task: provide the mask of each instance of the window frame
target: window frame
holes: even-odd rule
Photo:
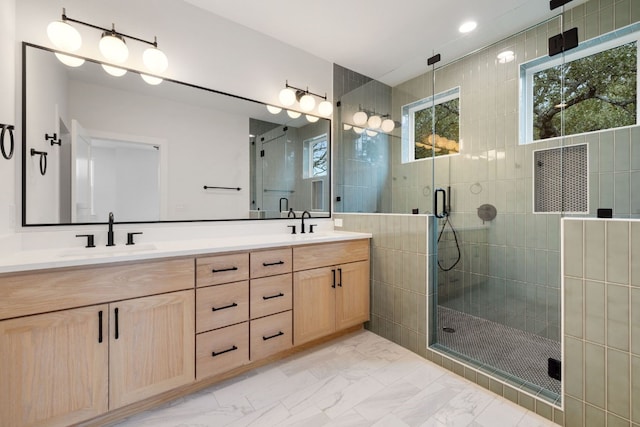
[[[327,172],[328,166],[323,175],[318,175],[314,174],[314,146],[324,142],[326,146],[326,150],[327,156],[329,153],[329,144],[328,135],[329,134],[326,133],[304,140],[303,143],[305,154],[305,163],[303,169],[303,179],[307,179],[322,178],[327,176]],[[328,158],[325,160],[328,162]]]
[[[574,49],[568,52],[550,57],[546,55],[524,63],[520,64],[520,94],[519,145],[524,145],[554,140],[568,136],[572,137],[586,134],[636,126],[640,125],[640,79],[636,73],[636,123],[632,125],[598,130],[537,140],[533,140],[533,86],[534,76],[537,72],[603,52],[635,41],[637,50],[637,62],[640,67],[640,23],[636,23],[618,30],[607,33],[584,42]]]
[[[416,113],[458,98],[459,106],[458,127],[460,136],[461,123],[460,116],[462,115],[461,90],[460,85],[453,88],[402,106],[402,136],[401,140],[402,156],[402,164],[429,160],[433,158],[447,157],[457,155],[462,151],[462,138],[460,137],[458,142],[460,149],[458,153],[418,159],[415,158],[415,115]]]

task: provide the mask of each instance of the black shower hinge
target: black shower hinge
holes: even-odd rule
[[[555,36],[549,38],[548,43],[549,56],[553,56],[565,52],[578,46],[578,27],[573,28]]]
[[[550,0],[549,4],[550,8],[550,10],[553,10],[566,4],[572,1],[573,0]]]
[[[428,57],[427,63],[428,65],[432,65],[440,61],[441,59],[441,55],[439,54],[437,54],[433,56],[429,58]]]
[[[557,359],[552,358],[548,358],[548,376],[559,381],[561,381],[561,361]]]
[[[265,150],[261,150],[260,153],[260,157],[264,157],[265,155]]]

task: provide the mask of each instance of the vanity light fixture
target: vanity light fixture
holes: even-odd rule
[[[386,133],[393,131],[395,127],[395,123],[392,119],[388,118],[384,120],[383,119],[381,126],[381,130]]]
[[[370,129],[367,129],[366,132],[367,135],[371,137],[374,137],[378,135],[378,132],[375,131]]]
[[[314,123],[318,121],[319,119],[319,117],[310,115],[305,115],[306,118],[310,123]]]
[[[279,114],[282,110],[283,109],[272,105],[267,105],[266,107],[268,111],[272,114]]]
[[[354,125],[353,130],[356,134],[362,134],[365,130],[366,129],[359,127],[355,126]]]
[[[390,118],[390,114],[382,114],[364,109],[360,106],[358,111],[352,116],[353,124],[366,129],[369,136],[375,136],[378,134],[377,130],[381,130],[382,132],[389,133],[393,131],[396,125],[394,121]],[[361,134],[362,132],[356,131],[355,125],[353,128],[356,133]],[[347,130],[346,125],[344,130]]]
[[[376,129],[380,128],[380,127],[382,123],[382,118],[378,115],[373,115],[368,119],[367,123],[369,128]]]
[[[287,113],[290,118],[295,119],[300,117],[301,115],[301,113],[296,111],[291,110],[287,110]]]
[[[70,23],[78,24],[102,31],[102,36],[99,42],[98,48],[107,61],[113,64],[123,64],[128,58],[129,52],[125,39],[137,41],[151,46],[143,52],[143,63],[152,74],[160,74],[168,68],[168,60],[166,56],[158,47],[156,36],[152,42],[115,31],[115,24],[109,29],[71,18],[66,15],[66,9],[63,8],[61,20],[52,22],[47,26],[47,35],[56,48],[69,53],[77,51],[82,46],[82,38],[80,34]],[[84,64],[84,59],[62,54],[56,53],[57,58],[66,65],[76,67]],[[105,71],[114,76],[121,76],[126,74],[126,70],[112,65],[103,65]],[[163,80],[159,77],[143,74],[141,78],[150,84],[159,84]]]
[[[367,123],[368,117],[366,112],[362,111],[357,111],[353,116],[353,120],[354,124],[359,125],[364,125]]]
[[[301,110],[305,112],[310,112],[316,107],[316,100],[314,96],[323,100],[318,105],[318,111],[321,116],[330,116],[333,111],[333,106],[327,99],[327,95],[320,95],[309,91],[308,87],[304,89],[299,88],[289,85],[287,80],[284,86],[286,87],[279,92],[279,101],[283,106],[288,107],[293,106],[297,100]]]

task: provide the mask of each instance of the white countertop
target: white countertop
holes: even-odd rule
[[[186,240],[175,240],[140,243],[132,246],[120,245],[111,247],[99,246],[92,248],[77,247],[69,248],[18,251],[0,256],[0,273],[6,273],[35,270],[109,263],[194,255],[213,254],[223,252],[248,250],[339,241],[354,240],[373,237],[370,233],[361,233],[338,231],[323,231],[311,234],[269,234],[253,236],[248,235]]]

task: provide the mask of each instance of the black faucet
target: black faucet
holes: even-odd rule
[[[310,213],[306,210],[302,213],[301,218],[301,234],[306,234],[305,225],[304,218],[305,220],[305,213],[307,217],[307,218],[311,218],[311,217]],[[310,232],[312,232],[311,230]]]
[[[287,216],[289,218],[294,218],[295,220],[296,216],[296,215],[293,209],[294,208],[290,208]]]
[[[114,241],[114,234],[113,230],[114,216],[113,212],[110,212],[109,215],[108,230],[107,241],[108,241],[106,246],[115,246]]]

